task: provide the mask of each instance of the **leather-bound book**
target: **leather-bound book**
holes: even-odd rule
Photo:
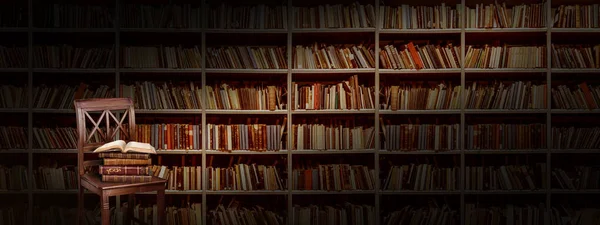
[[[148,166],[110,166],[100,165],[99,168],[99,173],[102,175],[149,175],[149,170],[150,170]]]

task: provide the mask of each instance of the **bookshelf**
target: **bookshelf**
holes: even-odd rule
[[[243,3],[248,6],[264,3],[275,8],[285,6],[286,18],[265,28],[255,28],[247,24],[232,28],[227,25],[209,24],[208,12],[221,4],[216,1],[175,1],[182,4],[189,4],[191,15],[184,26],[157,24],[133,25],[132,21],[125,23],[125,12],[127,4],[154,4],[162,1],[120,0],[98,3],[109,8],[113,22],[100,21],[91,28],[78,24],[68,27],[53,23],[47,24],[36,17],[46,4],[31,0],[20,8],[19,20],[8,25],[0,22],[0,44],[19,48],[27,53],[16,66],[0,68],[0,76],[22,90],[18,107],[2,106],[0,116],[13,119],[1,126],[19,126],[26,131],[25,147],[7,147],[0,152],[3,158],[17,157],[31,178],[40,158],[72,158],[77,151],[70,146],[40,147],[34,132],[40,127],[74,127],[74,112],[69,104],[44,105],[33,93],[43,85],[49,90],[64,85],[74,91],[83,86],[99,96],[119,96],[126,90],[119,87],[146,81],[161,83],[172,81],[181,83],[192,82],[201,90],[199,96],[204,107],[183,107],[179,109],[150,107],[136,108],[139,124],[176,123],[193,123],[202,129],[197,149],[171,149],[158,151],[159,157],[182,161],[197,156],[197,163],[205,172],[209,160],[226,161],[231,157],[284,159],[281,176],[290,177],[296,161],[323,159],[335,163],[334,159],[360,157],[374,172],[375,181],[373,190],[309,191],[292,189],[292,179],[287,179],[284,190],[270,191],[212,191],[205,187],[200,190],[179,191],[169,190],[167,196],[193,196],[202,206],[203,224],[209,224],[208,214],[218,196],[282,197],[280,208],[287,212],[286,219],[291,223],[297,198],[301,202],[307,198],[331,198],[345,201],[355,196],[373,206],[378,224],[383,224],[384,212],[390,197],[411,199],[412,195],[432,197],[453,197],[458,224],[466,224],[467,204],[473,199],[511,196],[536,195],[549,211],[555,198],[574,195],[595,196],[599,190],[556,189],[551,174],[547,173],[543,188],[533,190],[467,190],[464,185],[467,167],[472,166],[469,160],[481,157],[496,159],[530,157],[545,165],[546,171],[553,171],[556,160],[566,156],[595,157],[600,151],[600,146],[566,146],[557,148],[552,137],[555,125],[570,127],[571,117],[576,117],[582,127],[597,126],[599,109],[555,108],[551,91],[564,83],[571,91],[584,81],[596,84],[599,68],[553,68],[553,44],[574,45],[570,38],[575,34],[583,40],[580,44],[599,45],[596,37],[600,32],[598,24],[577,28],[553,27],[553,8],[567,4],[594,4],[592,0],[548,0],[537,9],[544,15],[545,26],[493,28],[466,27],[464,20],[456,20],[457,26],[445,28],[385,29],[378,21],[382,6],[421,5],[420,1],[358,1],[363,5],[372,5],[375,21],[352,28],[334,25],[329,28],[300,28],[296,26],[294,9],[319,5],[320,1],[252,1]],[[453,87],[459,87],[458,103],[468,102],[466,90],[475,82],[490,87],[496,80],[505,83],[507,87],[518,81],[530,82],[547,95],[536,93],[536,99],[546,99],[546,104],[531,107],[468,107],[461,103],[456,107],[428,109],[422,108],[390,110],[379,106],[387,100],[382,94],[386,84],[406,87],[419,82],[429,82],[424,87],[434,86],[441,81],[452,81]],[[453,68],[387,69],[381,65],[382,56],[375,51],[371,61],[365,53],[363,64],[341,69],[322,69],[298,68],[294,53],[297,46],[309,47],[315,43],[343,48],[344,44],[362,44],[365,49],[382,49],[389,44],[399,49],[408,40],[420,40],[419,45],[451,42],[457,49],[458,66]],[[382,158],[409,159],[418,158],[454,161],[458,171],[457,190],[383,190],[380,181],[387,175]],[[337,150],[293,150],[289,145],[295,141],[289,130],[293,126],[315,118],[326,120],[338,117],[349,124],[374,128],[373,147]],[[275,125],[286,121],[286,144],[278,151],[219,151],[208,148],[209,136],[207,130],[209,124],[245,124],[247,118],[260,118],[260,124]],[[291,108],[294,97],[292,90],[296,82],[308,85],[317,82],[330,85],[347,80],[356,74],[358,83],[373,89],[372,108],[308,110]],[[209,97],[205,87],[225,82],[247,81],[279,85],[285,90],[280,101],[287,106],[274,111],[262,110],[205,109]],[[419,123],[423,125],[452,124],[457,126],[456,147],[450,150],[414,149],[410,151],[385,150],[380,120],[393,121],[394,125]],[[521,146],[509,149],[496,148],[470,149],[467,129],[474,124],[493,124],[500,117],[507,124],[540,124],[537,134],[544,139],[533,149]],[[544,62],[521,68],[466,67],[468,46],[491,44],[488,39],[499,40],[499,44],[528,44],[539,46],[537,53],[546,55]],[[77,66],[52,66],[34,63],[37,45],[54,45],[59,47],[65,44],[74,46],[100,47],[111,49],[113,55],[102,58],[106,63],[84,68]],[[208,58],[209,50],[237,46],[266,46],[278,48],[278,68],[272,69],[242,63],[234,68],[210,68]],[[167,66],[129,64],[127,55],[121,53],[131,46],[155,46],[163,44],[163,48],[181,46],[194,56]],[[56,194],[75,195],[74,190],[41,190],[26,188],[22,190],[0,190],[0,196],[17,195],[32,203],[41,196]],[[464,15],[466,7],[473,9],[477,3],[490,4],[494,1],[466,0],[444,1],[447,7],[464,6],[456,10]],[[75,158],[62,160],[67,164],[76,164]],[[507,1],[509,7],[523,2]],[[344,2],[332,0],[324,3],[339,4]],[[543,2],[525,0],[526,4]],[[427,4],[435,7],[443,2]],[[32,215],[34,210],[29,208],[27,215]],[[529,140],[541,140],[534,136]],[[1,162],[10,166],[12,162]]]

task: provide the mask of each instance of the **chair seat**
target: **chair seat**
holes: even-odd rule
[[[168,180],[152,176],[151,181],[145,182],[130,183],[108,182],[104,182],[102,181],[100,176],[99,175],[87,173],[81,176],[81,179],[83,179],[89,183],[93,186],[101,190],[117,189],[122,188],[138,187],[164,183],[168,182],[166,181]]]

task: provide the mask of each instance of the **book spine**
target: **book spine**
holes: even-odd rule
[[[104,159],[104,164],[105,166],[114,165],[123,165],[121,166],[128,165],[132,166],[137,165],[150,165],[151,163],[151,159],[113,159],[107,158],[109,159]]]
[[[148,175],[149,173],[149,167],[145,166],[100,166],[99,169],[99,173],[102,175]]]
[[[150,155],[148,154],[127,153],[99,153],[99,158],[110,158],[129,159],[149,159]]]
[[[124,183],[143,182],[147,182],[151,181],[152,176],[146,175],[102,175],[102,181],[105,182],[117,182]]]

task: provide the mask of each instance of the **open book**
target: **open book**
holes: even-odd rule
[[[93,151],[94,153],[109,152],[118,152],[127,153],[129,152],[136,153],[157,154],[155,149],[151,144],[146,143],[131,141],[128,143],[122,140],[117,140],[112,142],[107,143],[97,148]]]

